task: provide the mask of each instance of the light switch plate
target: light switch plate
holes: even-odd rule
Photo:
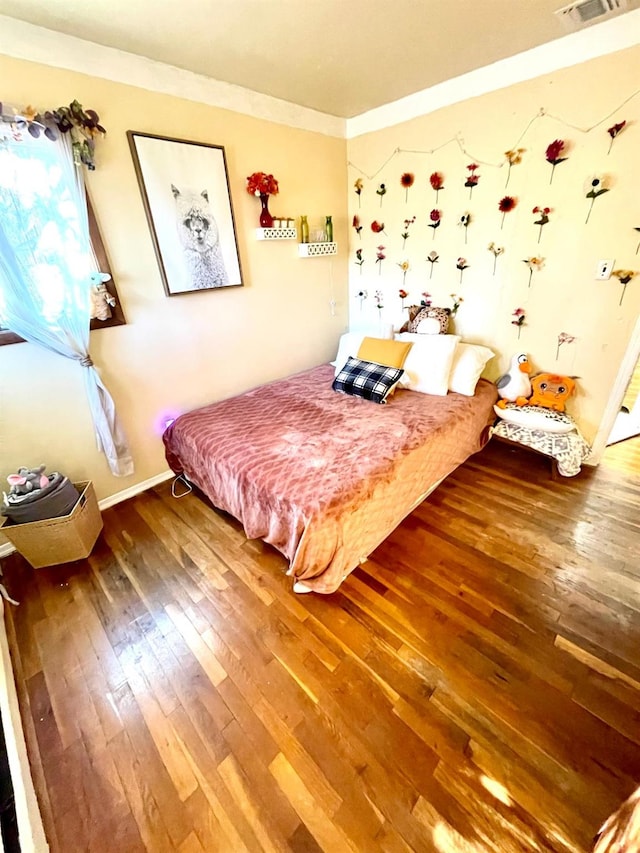
[[[610,279],[614,264],[614,259],[604,259],[598,261],[596,272],[595,280],[608,280]]]

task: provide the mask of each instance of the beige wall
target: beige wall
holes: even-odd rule
[[[91,334],[91,352],[114,398],[130,441],[137,472],[131,478],[113,478],[102,456],[96,451],[80,367],[30,344],[0,347],[0,479],[19,465],[45,464],[78,479],[92,479],[102,499],[167,470],[157,423],[163,413],[186,410],[328,360],[347,325],[347,261],[345,249],[335,258],[298,259],[296,242],[256,242],[260,202],[245,192],[245,177],[257,169],[271,172],[279,179],[281,194],[270,201],[271,212],[294,216],[307,213],[311,226],[319,226],[329,212],[334,218],[336,240],[346,246],[345,185],[346,141],[319,134],[293,129],[243,115],[62,70],[0,57],[0,75],[4,104],[54,106],[75,99],[98,111],[109,135],[98,143],[98,169],[87,180],[128,322],[126,326],[97,331]],[[128,129],[217,144],[225,147],[245,287],[165,298],[126,138]],[[329,303],[336,300],[334,317]]]
[[[414,302],[426,288],[433,295],[435,305],[451,306],[451,292],[465,298],[454,327],[466,340],[486,344],[499,353],[487,373],[493,379],[507,368],[513,352],[527,351],[536,369],[580,375],[578,396],[570,406],[588,440],[594,439],[617,372],[640,311],[640,276],[629,284],[622,306],[618,305],[622,287],[615,278],[603,283],[593,280],[598,259],[616,258],[616,268],[640,269],[640,257],[635,252],[640,236],[633,228],[640,225],[638,190],[640,183],[640,98],[637,94],[619,109],[615,108],[637,91],[640,48],[636,47],[463,102],[400,125],[349,140],[349,219],[358,212],[363,223],[362,242],[350,231],[350,301],[352,326],[376,322],[374,292],[379,287],[385,294],[384,320],[401,322],[398,292],[403,276],[397,264],[409,259],[411,266],[406,285]],[[443,221],[434,238],[427,224],[430,210],[436,206],[428,175],[437,169],[445,175],[445,191],[440,193],[437,207],[443,211]],[[586,192],[592,173],[608,173],[613,189],[596,200],[588,225]],[[567,161],[557,166],[550,186],[551,167],[544,158],[547,145],[558,137],[571,143]],[[503,152],[514,147],[526,148],[522,164],[513,167],[507,190]],[[539,244],[532,208],[538,205],[554,208]],[[500,229],[499,201],[506,194],[517,196],[518,204]],[[480,180],[471,197],[464,185],[467,163],[479,163]],[[534,273],[530,289],[525,258],[539,254],[547,258],[542,272]],[[528,319],[519,339],[510,317],[515,307],[525,307]],[[629,126],[614,142],[610,155],[607,128],[625,118]],[[405,170],[416,174],[407,204],[399,179]],[[557,337],[561,331],[576,336],[576,343],[563,347],[556,361]],[[493,256],[487,248],[490,241],[506,248],[492,276]],[[401,238],[403,219],[417,215],[404,251]],[[361,170],[367,175],[359,209],[353,185]],[[467,246],[458,219],[466,210],[472,213]],[[380,276],[374,263],[377,244],[388,247]],[[434,248],[441,256],[430,281],[427,255]],[[369,228],[372,219],[384,220],[386,235],[374,235]],[[365,261],[361,276],[354,262],[356,248],[363,246]],[[464,256],[470,265],[460,282],[455,260]],[[361,313],[356,294],[363,287],[370,293]],[[375,191],[381,181],[388,187],[381,206]],[[587,129],[616,110],[596,128],[585,134],[563,122]],[[518,140],[542,106],[548,115],[535,120]],[[377,172],[397,148],[403,150]]]

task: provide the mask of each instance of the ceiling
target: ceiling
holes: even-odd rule
[[[346,119],[441,82],[567,35],[567,30],[553,12],[569,0],[159,0],[53,0],[0,0],[0,13],[40,26],[145,57]]]

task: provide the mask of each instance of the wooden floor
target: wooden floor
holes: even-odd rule
[[[174,500],[167,484],[104,512],[105,528],[89,561],[33,572],[18,555],[3,561],[6,585],[21,604],[9,611],[8,628],[30,757],[51,848],[62,853],[78,851],[349,851],[585,851],[600,823],[640,781],[640,474],[623,474],[608,462],[571,480],[550,480],[548,459],[493,442],[443,483],[333,596],[294,596],[282,557],[260,543],[246,541],[239,526],[195,496]]]

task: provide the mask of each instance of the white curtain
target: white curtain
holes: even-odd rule
[[[71,145],[67,135],[61,135],[56,143],[44,138],[4,144],[0,150],[0,168],[3,172],[0,189],[0,315],[5,326],[27,340],[77,362],[83,374],[94,425],[98,449],[105,454],[111,471],[116,476],[126,476],[134,472],[133,461],[112,399],[89,355],[90,303],[89,273],[94,270],[82,169],[74,164]],[[33,167],[26,173],[33,176],[34,187],[29,188],[24,169],[14,168],[15,180],[10,179],[11,157],[28,158],[30,148]],[[45,163],[33,157],[32,145],[44,146]]]

